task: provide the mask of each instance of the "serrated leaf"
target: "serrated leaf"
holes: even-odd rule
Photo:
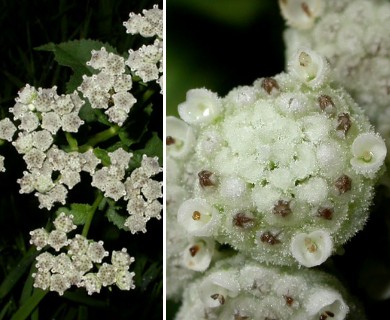
[[[59,213],[63,212],[68,215],[73,215],[73,220],[74,224],[79,225],[84,225],[86,220],[86,218],[92,208],[91,205],[87,204],[72,203],[70,206],[70,209],[66,207],[61,207],[57,209],[56,214],[61,214]]]
[[[110,45],[99,41],[82,39],[83,40],[75,40],[58,44],[50,43],[34,48],[39,51],[49,51],[54,53],[55,59],[60,65],[72,68],[74,73],[73,75],[67,84],[67,92],[70,93],[74,91],[82,82],[82,75],[92,75],[94,69],[86,65],[86,62],[90,60],[92,50],[99,50],[103,47],[105,47],[107,51],[116,53],[116,50]]]
[[[106,212],[106,215],[107,219],[117,227],[122,230],[124,230],[128,231],[127,227],[124,226],[126,219],[125,217],[121,215],[117,212],[115,207],[110,205]]]

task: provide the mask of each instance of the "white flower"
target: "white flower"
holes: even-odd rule
[[[345,319],[349,309],[340,293],[330,288],[321,288],[314,290],[310,290],[310,294],[308,295],[308,299],[304,302],[304,306],[309,316],[314,317],[319,317],[323,316],[324,319],[341,320]]]
[[[217,225],[219,219],[219,215],[218,210],[212,207],[203,199],[197,198],[193,199],[190,199],[182,203],[178,211],[177,217],[178,221],[187,231],[190,235],[195,236],[203,236],[207,237],[212,235]]]
[[[360,134],[354,141],[351,146],[353,157],[350,162],[355,171],[358,173],[368,177],[373,177],[382,165],[386,157],[387,151],[386,145],[382,138],[376,134],[370,133],[366,133],[364,134]]]
[[[209,267],[212,257],[214,253],[215,242],[210,238],[194,238],[186,248],[183,253],[183,262],[184,266],[191,270],[198,271],[205,271]]]
[[[294,236],[293,240],[292,238],[290,249],[293,256],[300,264],[306,267],[311,267],[319,265],[323,263],[331,255],[333,248],[333,241],[330,235],[327,231],[323,230],[317,230],[308,234],[304,233],[300,233]]]
[[[219,115],[222,110],[222,105],[220,100],[216,93],[214,93],[206,89],[193,89],[188,91],[186,97],[186,101],[178,105],[178,110],[179,114],[182,119],[189,124],[200,126],[204,126],[211,122]]]
[[[167,132],[167,137],[166,141],[167,147],[167,151],[168,155],[177,158],[182,158],[186,156],[192,149],[195,143],[195,138],[194,134],[193,129],[189,126],[183,121],[172,116],[168,116],[166,120]]]
[[[312,27],[316,18],[322,13],[323,9],[323,5],[322,0],[307,0],[303,1],[299,0],[279,0],[279,4],[283,15],[289,25],[297,28],[298,29],[308,29]]]
[[[317,88],[323,84],[326,80],[330,71],[328,63],[325,58],[321,55],[317,53],[312,50],[305,48],[301,48],[303,49],[299,49],[289,62],[289,70],[291,75],[295,77],[304,83],[313,88]]]

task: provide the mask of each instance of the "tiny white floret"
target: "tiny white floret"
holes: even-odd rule
[[[353,157],[350,162],[352,166],[356,172],[365,176],[372,178],[377,171],[379,170],[383,163],[387,153],[387,149],[385,143],[382,138],[378,135],[371,133],[365,133],[359,135],[354,141],[351,146]]]
[[[204,199],[197,198],[187,200],[179,207],[177,217],[179,223],[190,235],[195,236],[211,236],[217,226],[219,218],[218,210],[209,205]]]
[[[182,158],[186,156],[192,149],[195,143],[195,136],[192,128],[183,121],[177,118],[170,116],[168,116],[166,120],[167,134],[166,132],[167,155],[176,158]]]
[[[333,241],[329,233],[325,230],[317,230],[308,234],[304,233],[300,233],[294,236],[291,242],[290,249],[291,253],[296,260],[302,265],[306,267],[311,267],[319,265],[323,263],[331,255],[333,248]]]
[[[279,0],[279,3],[282,14],[287,21],[289,25],[298,29],[308,29],[312,27],[316,18],[322,13],[323,9],[323,4],[321,0],[308,0],[304,1],[298,0]]]
[[[209,124],[213,120],[221,113],[222,109],[222,104],[217,94],[210,91],[206,89],[193,89],[188,91],[186,97],[186,101],[178,105],[178,110],[179,114],[182,119],[189,124],[199,126],[203,126]]]

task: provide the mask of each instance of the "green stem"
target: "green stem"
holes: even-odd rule
[[[86,221],[83,228],[82,232],[82,236],[87,237],[88,232],[90,228],[91,223],[94,215],[100,203],[103,199],[104,198],[102,193],[100,192],[99,192],[86,218]]]
[[[71,151],[78,151],[78,143],[76,139],[70,134],[72,133],[66,132],[65,131],[65,136],[70,147]]]
[[[11,320],[25,320],[34,310],[40,302],[45,296],[48,292],[46,289],[46,291],[41,289],[36,289],[31,297],[25,301],[25,302],[12,317]]]
[[[84,145],[80,146],[78,150],[82,153],[92,148],[99,143],[110,139],[118,134],[120,127],[116,125],[115,125],[111,127],[110,128],[96,134],[89,139]]]

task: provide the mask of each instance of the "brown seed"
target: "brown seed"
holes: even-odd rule
[[[236,214],[235,215],[233,218],[233,225],[241,228],[246,229],[253,227],[254,223],[254,219],[245,215],[245,213],[240,212]]]
[[[308,17],[311,17],[312,15],[312,14],[308,5],[306,4],[308,3],[302,2],[301,5],[302,10],[303,10]]]
[[[189,251],[191,256],[193,257],[199,252],[200,248],[198,245],[195,245],[191,247],[190,246]]]
[[[290,214],[292,213],[290,206],[290,201],[279,200],[274,206],[273,211],[274,214],[276,215],[280,215],[281,217],[285,217]]]
[[[346,135],[351,126],[351,122],[350,117],[348,113],[343,113],[338,116],[338,124],[336,129],[343,132],[344,134],[345,135]]]
[[[271,94],[272,90],[275,89],[279,90],[279,86],[277,82],[274,78],[264,78],[261,85],[264,90],[269,94]]]
[[[338,190],[340,195],[341,194],[345,193],[351,190],[352,182],[351,178],[344,174],[338,178],[335,183],[335,186]]]
[[[198,173],[199,182],[202,187],[214,186],[215,184],[215,178],[213,173],[207,170],[203,170]]]
[[[201,213],[198,211],[194,211],[192,216],[193,220],[197,221],[201,219]]]
[[[334,317],[334,313],[330,311],[325,311],[326,314],[331,317]]]
[[[328,109],[329,111],[336,107],[335,106],[330,96],[326,95],[320,95],[318,99],[319,106],[322,111],[326,111]]]
[[[174,138],[171,136],[167,136],[166,139],[166,145],[171,145],[175,143],[176,142]]]
[[[292,306],[292,305],[294,301],[294,299],[290,296],[285,295],[283,296],[285,300],[285,301],[288,306]]]
[[[222,306],[225,302],[225,299],[223,295],[217,293],[210,296],[210,297],[215,300],[219,300],[218,301]]]
[[[277,237],[277,235],[273,235],[271,232],[267,231],[261,235],[260,239],[263,243],[267,243],[271,245],[274,245],[280,243],[280,241]]]
[[[332,220],[332,215],[333,217],[334,212],[333,208],[324,207],[320,207],[317,212],[319,217],[321,217],[327,220]]]

